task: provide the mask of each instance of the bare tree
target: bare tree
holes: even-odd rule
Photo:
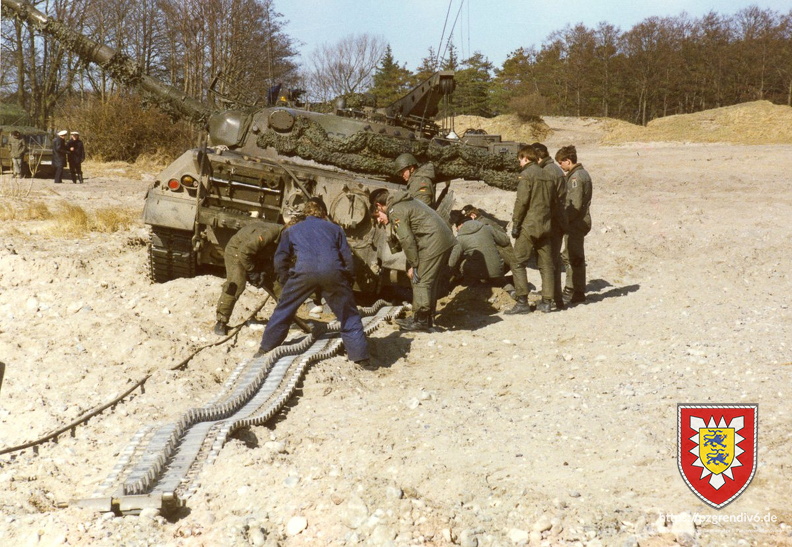
[[[386,51],[387,44],[383,38],[366,34],[351,35],[334,44],[326,44],[321,46],[310,55],[307,79],[312,100],[326,101],[342,95],[364,92],[373,86],[373,73]]]
[[[269,86],[276,82],[293,83],[296,79],[296,64],[290,59],[296,55],[292,40],[283,31],[282,15],[275,11],[272,0],[159,0],[163,16],[163,24],[167,29],[167,34],[174,37],[164,57],[172,83],[179,86],[188,94],[208,100],[207,89],[213,77],[222,72],[227,83],[238,90],[246,90],[253,95],[264,96]]]
[[[35,123],[43,127],[49,123],[58,104],[73,85],[78,60],[59,44],[50,42],[15,19],[10,24],[14,30],[9,30],[12,36],[5,54],[10,54],[14,60],[17,102],[27,110]],[[80,31],[85,27],[80,15],[92,0],[47,0],[33,4],[37,9],[53,16],[76,30]]]

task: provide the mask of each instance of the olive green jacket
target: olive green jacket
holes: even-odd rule
[[[574,233],[582,235],[588,234],[591,229],[592,223],[590,212],[590,207],[593,191],[591,177],[579,162],[566,174],[567,187],[566,212],[568,224],[568,233]]]
[[[27,144],[24,138],[18,138],[11,135],[8,140],[10,151],[10,157],[14,159],[22,159],[28,150]]]
[[[479,279],[502,277],[504,264],[497,247],[504,247],[510,244],[509,238],[504,231],[496,229],[477,220],[468,220],[459,227],[457,233],[457,242],[453,248],[449,260],[449,265],[453,270],[464,257],[463,274],[467,277]]]
[[[553,218],[559,214],[555,211],[560,205],[557,199],[556,181],[535,162],[528,163],[519,176],[517,192],[512,219],[513,226],[521,226],[521,233],[533,238],[541,238],[550,235],[553,228]]]
[[[390,196],[386,204],[389,220],[398,238],[407,261],[408,267],[416,267],[421,261],[436,257],[453,247],[455,240],[453,233],[448,225],[436,212],[423,202],[413,198],[406,191],[400,191]]]
[[[555,209],[556,213],[554,220],[554,229],[559,233],[565,233],[567,229],[566,209],[562,204],[566,204],[567,188],[566,176],[562,168],[556,164],[552,158],[548,157],[543,159],[539,162],[539,166],[555,180],[557,203],[562,205]]]
[[[224,251],[227,256],[231,257],[240,263],[246,272],[261,271],[263,262],[271,257],[280,238],[281,229],[279,225],[261,222],[251,222],[239,230],[229,241]],[[269,246],[272,252],[267,252]]]
[[[407,182],[407,193],[412,197],[424,203],[430,207],[434,207],[435,189],[434,185],[435,169],[433,163],[426,163],[414,171]]]

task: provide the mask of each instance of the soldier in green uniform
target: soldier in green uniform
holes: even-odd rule
[[[404,153],[397,157],[394,163],[396,175],[402,178],[407,184],[407,193],[415,199],[424,203],[430,207],[435,209],[435,188],[434,184],[435,172],[434,165],[428,162],[419,167],[416,159],[411,153]]]
[[[372,208],[382,214],[387,215],[406,257],[408,268],[407,274],[412,281],[413,293],[413,314],[409,319],[397,321],[401,330],[412,331],[427,331],[431,328],[436,307],[437,289],[441,274],[448,264],[448,259],[455,242],[454,235],[447,223],[433,210],[423,202],[413,198],[407,192],[401,191],[391,194],[387,189],[377,189],[371,195]]]
[[[566,228],[566,212],[564,206],[567,194],[565,173],[553,160],[550,156],[547,148],[543,143],[536,142],[531,145],[536,151],[539,158],[538,165],[555,180],[556,194],[558,202],[561,206],[556,208],[552,234],[553,256],[555,263],[554,286],[553,294],[556,308],[560,310],[566,308],[563,298],[561,278],[562,268],[561,248]]]
[[[216,317],[217,321],[214,328],[214,333],[218,335],[226,335],[228,330],[227,326],[235,305],[245,288],[246,283],[249,279],[254,285],[259,286],[264,282],[264,272],[279,240],[281,229],[279,225],[267,223],[258,221],[249,223],[232,236],[225,248],[224,257],[226,272],[226,280],[223,285],[221,295],[217,304]]]
[[[558,214],[554,210],[561,205],[557,202],[557,192],[554,179],[538,165],[539,156],[531,145],[521,148],[518,157],[523,170],[520,174],[512,219],[512,236],[515,240],[516,263],[512,267],[517,301],[516,305],[505,313],[510,314],[528,313],[532,310],[527,300],[528,288],[526,265],[533,249],[537,255],[537,262],[542,282],[542,299],[537,308],[543,312],[550,312],[553,296],[555,262],[552,253],[553,218]]]
[[[505,227],[506,222],[501,221],[471,204],[464,206],[461,210],[462,215],[469,217],[491,227],[495,230],[503,233],[508,241],[508,245],[502,246],[498,245],[497,249],[504,263],[505,269],[504,273],[512,269],[512,265],[516,263],[514,248],[508,237]],[[507,290],[513,291],[513,287]]]
[[[502,286],[504,282],[504,262],[499,253],[499,248],[512,245],[505,231],[497,230],[490,226],[459,213],[455,222],[457,230],[457,241],[453,248],[449,258],[449,267],[454,271],[459,270],[461,277],[465,283],[473,283],[483,280]]]
[[[562,256],[566,269],[566,276],[563,297],[566,304],[575,304],[585,301],[586,271],[584,244],[584,238],[590,232],[592,224],[590,213],[590,205],[593,191],[592,182],[589,174],[577,160],[577,154],[575,146],[564,146],[556,152],[555,159],[566,174],[567,192],[565,207],[567,219],[567,234],[564,238],[565,247]]]

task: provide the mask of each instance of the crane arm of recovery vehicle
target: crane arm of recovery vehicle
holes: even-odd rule
[[[438,106],[442,97],[452,93],[455,86],[454,71],[439,71],[413,89],[403,97],[395,101],[384,109],[386,115],[398,119],[407,119],[412,117],[432,119],[438,112]]]

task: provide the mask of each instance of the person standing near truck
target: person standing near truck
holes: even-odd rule
[[[18,130],[13,130],[9,138],[9,145],[13,177],[17,178],[21,178],[23,173],[22,168],[25,155],[28,153],[28,148],[26,140],[22,136]]]
[[[68,150],[64,138],[68,133],[67,129],[58,132],[57,136],[53,140],[53,153],[52,164],[54,168],[54,183],[57,184],[62,183],[63,172],[66,165]]]
[[[83,141],[80,140],[80,134],[76,131],[71,131],[71,137],[67,144],[68,152],[68,164],[73,183],[83,183],[83,175],[81,165],[85,158],[85,154]]]

